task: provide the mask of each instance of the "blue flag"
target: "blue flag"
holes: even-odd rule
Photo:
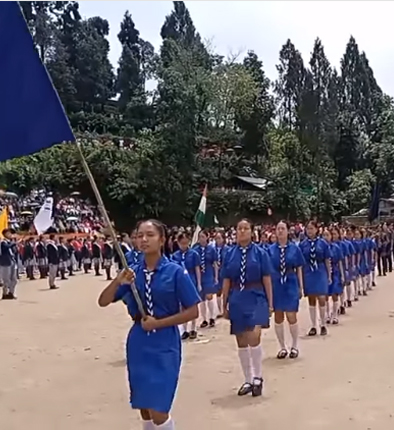
[[[60,100],[48,74],[38,55],[18,2],[12,1],[0,2],[0,161],[28,155],[62,142],[76,141]]]

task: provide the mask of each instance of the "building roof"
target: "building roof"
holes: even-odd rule
[[[265,190],[268,182],[268,180],[263,178],[256,177],[252,177],[236,176],[238,179],[246,183],[262,190]]]

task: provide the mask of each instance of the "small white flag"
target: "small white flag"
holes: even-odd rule
[[[40,209],[34,220],[34,225],[36,230],[38,234],[43,234],[52,226],[53,222],[52,214],[53,212],[53,197],[47,197],[44,203]]]

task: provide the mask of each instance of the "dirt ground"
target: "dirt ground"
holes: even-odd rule
[[[277,430],[287,428],[294,430],[389,430],[394,428],[394,300],[393,275],[379,279],[379,286],[345,315],[339,326],[330,328],[327,338],[300,339],[301,356],[297,361],[274,359],[278,349],[273,330],[266,331],[263,340],[264,351],[265,395],[261,398],[238,398],[236,392],[243,380],[233,338],[229,335],[228,322],[220,321],[217,328],[205,331],[203,336],[211,341],[185,344],[182,376],[173,414],[178,430]],[[130,322],[122,303],[101,310],[95,301],[106,282],[91,275],[79,275],[69,280],[60,282],[61,289],[49,292],[44,281],[22,281],[18,288],[19,301],[0,301],[0,430],[7,430],[137,430],[141,428],[137,413],[129,409],[124,356],[124,343]],[[308,316],[304,300],[301,315],[301,332],[308,330]]]

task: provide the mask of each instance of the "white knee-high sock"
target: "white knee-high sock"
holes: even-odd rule
[[[208,306],[209,319],[215,319],[215,303],[213,299],[207,302]]]
[[[253,375],[254,378],[262,378],[262,368],[263,352],[262,347],[263,346],[259,345],[255,347],[250,347],[251,361],[252,361]]]
[[[175,430],[175,427],[174,422],[170,416],[169,419],[164,423],[160,425],[154,425],[154,429],[169,430]]]
[[[143,421],[142,424],[142,429],[145,430],[155,430],[155,426],[152,421]]]
[[[366,278],[365,277],[361,277],[361,281],[362,289],[363,292],[366,292],[367,288]]]
[[[336,318],[338,317],[338,306],[339,302],[337,301],[333,301],[333,305],[332,312],[333,317]]]
[[[188,330],[188,323],[184,323],[186,324],[183,324],[183,332],[187,332]]]
[[[202,301],[200,304],[200,310],[201,316],[204,322],[205,321],[207,320],[207,308],[206,301]]]
[[[196,320],[192,320],[190,323],[190,330],[192,331],[196,331]]]
[[[316,306],[309,306],[310,319],[311,319],[312,328],[316,328],[317,323]]]
[[[289,324],[289,328],[292,339],[292,348],[298,349],[298,348],[299,327],[297,321],[295,324]]]
[[[375,269],[374,268],[371,274],[372,276],[372,282],[375,282]]]
[[[359,293],[358,288],[358,279],[355,279],[353,283],[354,283],[354,297],[358,297]]]
[[[321,326],[325,326],[326,322],[325,321],[325,317],[326,307],[324,306],[319,306],[320,325]]]
[[[249,346],[244,348],[239,348],[238,350],[238,354],[242,370],[244,375],[245,381],[247,383],[251,384],[253,379],[252,363],[250,350]]]
[[[326,317],[324,318],[330,318],[330,305],[329,300],[331,299],[328,299],[326,303]]]
[[[345,296],[343,292],[340,297],[340,303],[343,308],[345,304]]]
[[[284,324],[283,322],[279,324],[275,323],[275,332],[281,349],[286,349],[285,340],[284,328]]]
[[[223,313],[223,302],[222,297],[217,297],[217,305],[219,313],[219,315],[222,315]]]
[[[352,286],[350,282],[349,285],[346,285],[346,292],[347,300],[351,301],[352,299]]]

